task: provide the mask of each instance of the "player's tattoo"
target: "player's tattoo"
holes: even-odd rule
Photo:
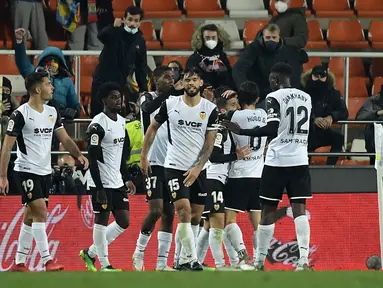
[[[195,166],[200,165],[202,168],[209,159],[214,147],[214,142],[216,137],[217,131],[208,131],[206,132],[205,141],[203,147],[200,152],[198,156],[197,161]]]

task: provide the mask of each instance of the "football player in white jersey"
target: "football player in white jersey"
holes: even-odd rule
[[[90,176],[88,180],[92,197],[92,204],[95,215],[93,234],[93,245],[86,249],[80,250],[80,256],[84,261],[89,271],[97,271],[94,265],[96,256],[98,257],[101,267],[101,272],[117,272],[122,270],[113,267],[110,263],[108,257],[108,246],[128,228],[129,224],[129,205],[128,194],[131,195],[135,194],[136,188],[130,178],[126,163],[130,153],[130,144],[129,137],[125,128],[125,119],[117,113],[121,111],[122,103],[122,89],[117,83],[111,82],[107,82],[100,86],[98,94],[104,105],[104,110],[94,117],[87,130]],[[108,225],[110,213],[112,211],[115,221]]]
[[[143,222],[137,242],[135,251],[133,255],[133,268],[138,271],[144,271],[144,252],[157,222],[161,218],[158,234],[158,255],[156,269],[158,271],[177,271],[167,266],[168,256],[172,241],[172,236],[174,216],[174,205],[171,203],[164,174],[164,166],[168,142],[168,138],[167,125],[162,125],[159,129],[149,152],[149,159],[151,167],[151,172],[148,178],[146,178],[146,191],[147,201],[149,205],[149,211]],[[173,75],[171,68],[164,66],[159,66],[153,72],[153,77],[156,89],[156,92],[144,92],[141,96],[141,115],[144,134],[148,128],[150,123],[158,112],[161,105],[169,96],[169,93],[174,84]]]
[[[300,90],[291,88],[290,81],[292,74],[292,68],[286,63],[276,63],[272,69],[269,77],[270,87],[274,91],[266,96],[267,119],[267,125],[261,128],[249,129],[242,129],[236,124],[231,122],[226,124],[234,133],[255,137],[268,136],[272,138],[267,151],[264,170],[262,176],[260,196],[262,200],[262,212],[261,221],[258,227],[256,261],[255,265],[257,270],[263,270],[265,258],[268,252],[269,245],[274,232],[276,211],[278,204],[281,200],[285,187],[291,204],[294,219],[300,256],[295,270],[300,271],[309,269],[309,257],[310,228],[308,219],[306,215],[306,199],[312,198],[307,146],[308,142],[309,125],[312,106],[310,95]]]
[[[174,97],[163,102],[159,112],[151,123],[144,138],[143,151],[141,155],[141,166],[144,175],[148,175],[150,164],[148,160],[148,154],[150,145],[153,141],[160,126],[165,122],[169,123],[168,147],[165,162],[165,175],[170,195],[176,209],[179,223],[177,228],[179,237],[182,243],[183,251],[179,261],[180,269],[187,270],[202,271],[202,266],[198,263],[196,254],[195,239],[198,235],[200,218],[203,212],[207,193],[205,172],[201,171],[208,160],[213,149],[217,128],[213,127],[218,121],[218,114],[216,105],[201,97],[200,88],[203,83],[198,70],[193,68],[186,71],[183,80],[185,95],[178,97]],[[196,231],[192,230],[192,225],[196,227]]]
[[[25,265],[26,259],[31,248],[33,239],[35,239],[37,248],[47,271],[57,271],[65,269],[61,264],[54,263],[50,253],[45,224],[46,220],[49,194],[52,185],[51,176],[52,169],[51,164],[51,147],[53,131],[64,147],[68,151],[87,168],[89,162],[81,153],[77,146],[68,135],[61,122],[60,116],[54,107],[49,106],[44,103],[52,99],[53,87],[50,81],[50,74],[46,71],[30,73],[25,80],[25,85],[30,97],[28,102],[22,105],[13,112],[10,118],[3,145],[0,166],[0,195],[8,192],[7,170],[12,148],[17,140],[17,156],[14,169],[16,183],[22,196],[22,202],[25,206],[24,213],[24,219],[19,235],[14,271],[21,272],[28,272],[29,270]]]
[[[232,162],[230,168],[225,194],[225,211],[226,221],[225,232],[230,241],[238,254],[240,262],[240,266],[250,259],[245,246],[241,230],[237,223],[237,218],[238,212],[242,213],[247,211],[254,230],[254,247],[256,247],[256,233],[261,214],[261,208],[259,196],[260,191],[260,180],[264,164],[264,153],[267,137],[254,137],[231,134],[232,138],[233,150],[238,145],[241,147],[248,145],[251,150],[250,157]],[[250,81],[246,81],[239,87],[238,96],[239,103],[243,110],[228,112],[227,119],[239,124],[242,127],[247,128],[262,127],[266,125],[267,116],[264,110],[256,107],[256,104],[259,100],[259,91],[256,83]]]

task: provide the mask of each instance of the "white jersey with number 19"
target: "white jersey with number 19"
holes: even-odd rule
[[[267,121],[279,121],[278,135],[269,143],[265,161],[265,165],[277,167],[291,167],[295,166],[308,165],[308,137],[310,122],[311,111],[312,107],[310,95],[298,89],[292,88],[284,88],[271,93],[267,95],[266,99]]]

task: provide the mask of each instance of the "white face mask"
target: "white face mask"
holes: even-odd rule
[[[280,13],[284,13],[288,8],[288,4],[284,2],[280,1],[279,1],[275,3],[275,7],[278,12]]]
[[[133,28],[133,29],[125,25],[124,27],[125,31],[132,34],[136,34],[138,32],[138,28]]]
[[[213,49],[217,46],[218,42],[214,40],[209,40],[205,42],[205,46],[209,48],[209,49]]]

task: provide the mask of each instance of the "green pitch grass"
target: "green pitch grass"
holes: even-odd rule
[[[0,288],[7,288],[108,288],[224,288],[262,288],[266,287],[279,288],[296,288],[300,287],[311,288],[321,287],[328,288],[338,288],[342,287],[353,288],[368,288],[383,287],[383,273],[375,271],[351,271],[347,272],[166,272],[132,272],[110,273],[72,272],[46,273],[14,273],[8,272],[0,273]]]

